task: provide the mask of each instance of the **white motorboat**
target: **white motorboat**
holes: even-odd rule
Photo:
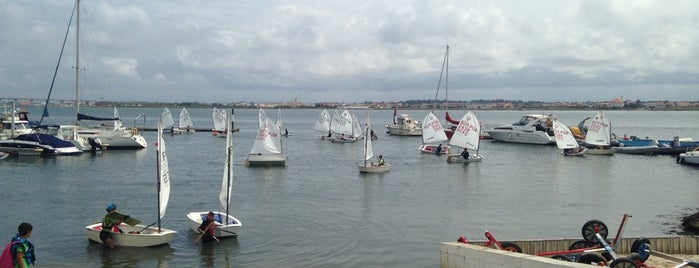
[[[11,155],[22,156],[26,155],[31,156],[35,156],[40,155],[44,156],[61,155],[70,155],[81,154],[83,151],[74,146],[72,143],[60,139],[52,135],[40,133],[30,133],[19,135],[14,138],[0,141],[0,151],[8,153]]]
[[[169,199],[171,186],[171,179],[169,175],[169,169],[165,143],[162,135],[163,133],[161,122],[159,119],[157,126],[157,148],[156,152],[157,186],[157,208],[158,212],[157,221],[151,225],[158,225],[156,226],[143,226],[138,224],[131,226],[124,224],[124,226],[119,226],[121,230],[111,230],[115,246],[142,247],[156,246],[170,243],[177,232],[173,230],[167,229],[161,227],[161,220],[165,214]],[[87,235],[89,240],[102,244],[99,234],[102,229],[102,223],[97,223],[86,226]]]
[[[684,153],[679,154],[676,159],[677,163],[684,164],[686,164],[699,165],[699,147],[696,147],[691,151]]]
[[[407,114],[400,114],[400,116],[396,116],[396,110],[394,110],[394,120],[392,124],[385,124],[388,133],[392,135],[403,136],[422,136],[422,131],[420,121],[416,120],[412,118]]]
[[[259,129],[250,152],[248,158],[244,163],[248,166],[284,166],[287,158],[282,151],[281,134],[277,123],[271,121],[261,108],[258,115]]]
[[[475,153],[471,153],[466,157],[459,154],[450,154],[447,158],[447,163],[461,163],[480,162],[484,157],[478,153],[480,141],[480,124],[476,116],[472,111],[468,111],[460,120],[449,142],[450,145],[461,147],[467,150],[475,150]]]
[[[12,102],[11,112],[4,111],[0,119],[0,140],[3,140],[15,137],[22,134],[28,134],[34,131],[29,127],[29,123],[28,118],[26,113],[17,113],[14,100]]]
[[[556,141],[552,127],[552,115],[534,114],[530,114],[522,117],[519,121],[509,125],[496,127],[487,131],[494,141],[498,141],[514,143],[539,144],[551,145],[557,142]]]
[[[230,203],[232,194],[233,174],[233,147],[231,129],[231,116],[229,113],[227,122],[226,149],[221,187],[221,190],[219,194],[219,201],[222,208],[225,212],[218,211],[214,212],[214,237],[220,237],[237,236],[242,224],[238,219],[230,215]],[[198,232],[199,227],[208,214],[208,211],[201,211],[199,212],[190,212],[187,214],[187,218],[193,231]]]

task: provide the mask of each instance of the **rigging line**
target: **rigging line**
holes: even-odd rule
[[[68,25],[63,42],[56,67],[54,71],[53,77],[51,83],[48,95],[46,99],[42,115],[38,124],[41,125],[43,121],[44,117],[48,117],[49,115],[47,108],[49,104],[49,102],[56,78],[60,65],[63,54],[67,41],[68,36],[77,5],[77,1],[73,8],[73,12],[71,14]]]
[[[437,88],[437,92],[436,92],[432,109],[432,111],[433,113],[435,109],[437,104],[438,96],[441,85],[442,78],[444,73],[446,64],[447,64],[448,52],[448,47],[447,45],[447,50],[445,53],[445,54],[442,67],[440,74]]]
[[[101,52],[102,50],[98,46],[98,44],[93,28],[89,26],[94,25],[89,21],[81,23],[85,26],[87,26],[87,31],[89,32],[89,36],[92,44],[95,49],[94,50],[97,54],[97,61],[99,64],[105,78],[106,86],[109,91],[112,101],[116,100],[111,80],[103,61],[104,57]],[[85,20],[90,19],[90,16],[83,16]],[[98,83],[92,83],[95,85]],[[87,13],[87,10],[84,11]]]

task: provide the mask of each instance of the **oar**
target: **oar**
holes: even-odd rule
[[[213,224],[213,222],[209,223],[203,232],[198,236],[194,242],[194,244],[197,244],[199,241],[203,236],[203,235],[207,233],[207,232]],[[212,235],[212,237],[219,242],[220,242],[216,237]]]

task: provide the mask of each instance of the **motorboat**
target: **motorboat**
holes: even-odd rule
[[[660,149],[657,140],[653,140],[648,145],[638,146],[627,146],[621,142],[618,147],[613,147],[612,150],[617,153],[631,154],[642,155],[653,155],[657,153]]]
[[[394,122],[391,124],[385,124],[386,129],[388,133],[392,135],[403,136],[422,136],[422,131],[420,121],[410,117],[408,114],[401,114],[397,117],[394,110]]]
[[[551,145],[556,143],[556,141],[552,126],[552,121],[553,117],[549,114],[548,115],[538,114],[528,114],[520,118],[520,120],[512,124],[493,128],[487,131],[494,141],[498,141],[514,143],[536,144]]]
[[[29,122],[25,112],[23,118],[21,113],[9,113],[5,112],[0,118],[0,140],[10,139],[22,134],[28,134],[34,131],[29,127]]]
[[[699,147],[696,147],[691,151],[684,153],[679,154],[676,159],[677,163],[684,164],[686,164],[699,165]]]
[[[63,140],[52,135],[40,133],[30,133],[28,134],[23,134],[11,139],[0,141],[0,151],[3,152],[18,156],[29,155],[37,156],[68,155],[81,154],[83,151],[74,146],[72,143]]]

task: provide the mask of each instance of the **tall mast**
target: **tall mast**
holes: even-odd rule
[[[76,47],[75,70],[75,106],[76,126],[80,122],[77,120],[77,116],[79,113],[80,106],[79,103],[80,102],[79,95],[79,74],[80,70],[79,57],[80,27],[80,0],[76,0],[77,4],[76,23]]]

